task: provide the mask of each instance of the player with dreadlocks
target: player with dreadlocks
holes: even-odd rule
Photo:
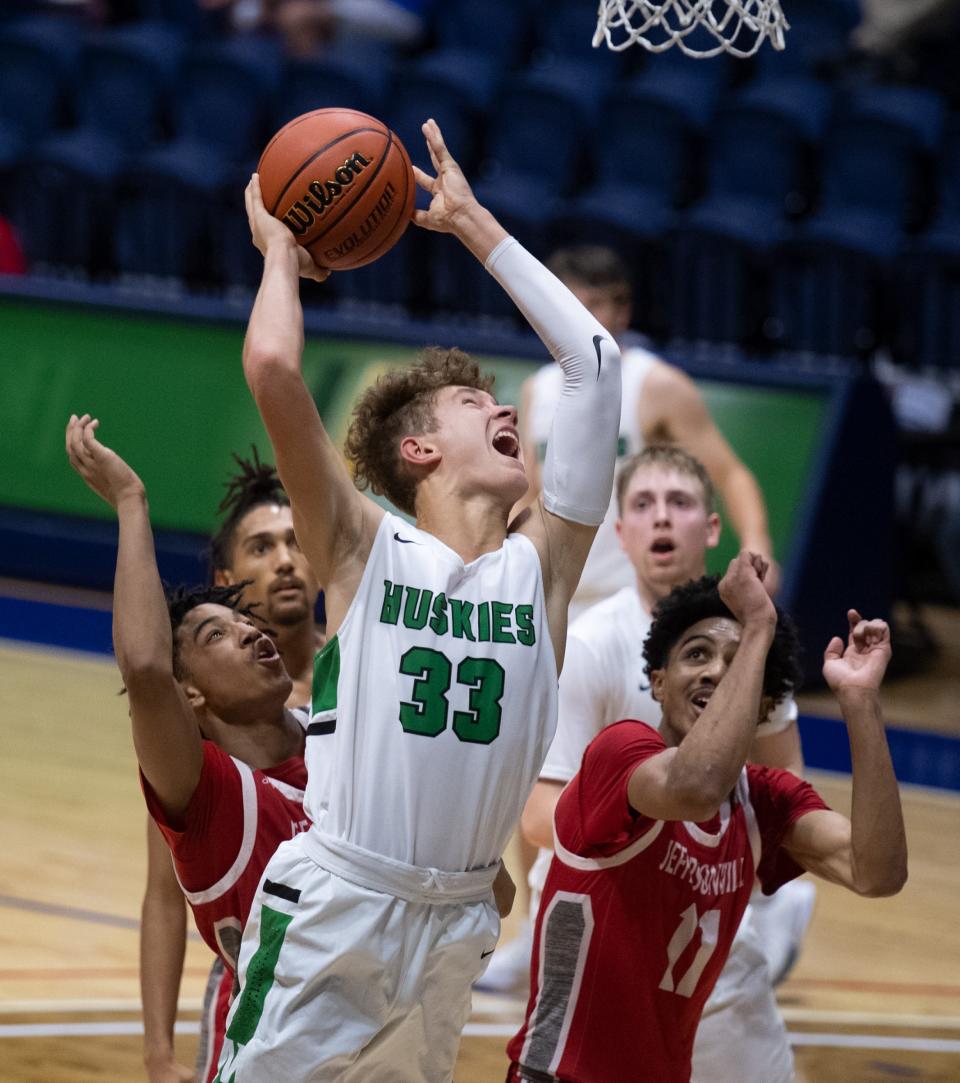
[[[279,843],[307,826],[302,804],[306,775],[303,759],[305,723],[285,706],[294,687],[274,640],[254,620],[244,582],[177,590],[165,598],[156,564],[144,486],[131,467],[95,438],[96,419],[72,417],[66,429],[69,460],[86,483],[116,510],[120,524],[114,599],[114,648],[129,700],[134,741],[147,807],[173,857],[173,866],[203,938],[233,974],[242,929],[263,870]],[[274,574],[284,586],[271,592],[267,575],[257,577],[278,600],[266,612],[290,615],[305,604],[311,626],[316,587],[314,579],[298,573],[301,562],[279,522],[290,511],[276,502],[279,487],[269,490],[268,468],[258,462],[241,465],[243,482],[231,485],[228,499],[232,515],[218,536],[227,574],[236,567],[229,562],[251,533],[260,536],[257,546],[281,552]],[[191,1080],[194,1073],[173,1062],[171,1049],[146,1058],[151,1081]],[[158,961],[153,984],[161,986],[173,975],[172,1013],[183,959],[181,955]],[[256,562],[255,546],[246,548],[240,559]],[[173,1017],[160,1031],[172,1037]],[[247,521],[259,515],[259,524],[251,531]],[[216,1066],[214,1048],[207,1059]]]
[[[246,582],[242,600],[253,610],[254,618],[268,625],[294,684],[288,706],[301,706],[309,704],[314,656],[325,640],[313,621],[319,587],[316,577],[301,550],[295,534],[289,501],[273,464],[262,462],[254,446],[250,460],[234,454],[239,471],[226,483],[227,492],[217,511],[225,518],[210,544],[214,583],[220,584]]]
[[[268,627],[294,685],[286,703],[291,708],[309,705],[314,653],[323,645],[323,636],[314,619],[319,585],[296,540],[289,501],[273,465],[261,460],[256,446],[248,459],[234,453],[237,469],[225,483],[226,493],[218,509],[223,521],[211,541],[211,569],[215,585],[242,584],[242,600],[257,623]],[[171,865],[168,846],[151,816],[147,819],[147,875],[141,915],[140,950],[141,994],[144,1025],[144,1061],[150,1083],[183,1083],[208,1077],[210,1063],[216,1064],[234,980],[219,958],[214,961],[205,993],[196,1073],[175,1060],[174,1026],[186,944],[187,925],[184,896]]]

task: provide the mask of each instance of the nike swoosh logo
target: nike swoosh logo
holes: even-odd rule
[[[606,341],[606,337],[599,335],[595,335],[592,340],[596,351],[598,364],[598,373],[597,380],[598,382],[601,369],[602,361],[600,345],[601,342]]]
[[[413,539],[407,539],[400,536],[398,532],[395,532],[393,536],[396,541],[401,543],[410,544],[417,544]]]
[[[481,953],[481,960],[493,954],[496,949],[491,949]]]

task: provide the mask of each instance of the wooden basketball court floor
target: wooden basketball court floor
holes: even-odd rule
[[[145,1078],[141,1063],[137,928],[143,878],[145,814],[137,783],[129,727],[116,669],[106,658],[0,643],[0,717],[3,721],[0,798],[3,843],[0,870],[0,1079],[6,1083],[127,1083]],[[863,901],[820,882],[817,907],[803,957],[779,993],[803,1078],[810,1083],[861,1083],[884,1080],[960,1081],[960,795],[907,786],[904,794],[910,849],[910,881],[898,898]],[[503,1080],[506,1066],[503,1048],[523,1009],[519,1001],[477,996],[458,1064],[457,1083]],[[211,955],[194,933],[188,947],[177,1041],[181,1061],[191,1064],[196,1044],[198,1006]],[[849,781],[841,776],[810,773],[831,804],[849,810]],[[943,707],[952,719],[960,717],[955,696]]]

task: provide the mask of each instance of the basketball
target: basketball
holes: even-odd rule
[[[382,122],[362,112],[341,108],[326,108],[300,115],[278,130],[265,149],[257,166],[265,209],[288,226],[319,267],[340,271],[363,266],[382,256],[401,238],[413,214],[416,186],[410,159],[399,139]]]

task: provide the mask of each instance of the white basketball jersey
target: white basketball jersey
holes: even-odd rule
[[[597,532],[576,591],[571,602],[571,619],[586,608],[634,582],[634,573],[616,537],[615,524],[617,516],[616,489],[615,484],[607,514]],[[617,454],[617,472],[626,458],[642,450],[645,442],[639,425],[638,405],[644,379],[657,358],[641,347],[625,349],[622,355],[622,402]],[[536,447],[540,461],[551,431],[554,415],[563,385],[563,373],[558,365],[552,363],[543,367],[533,376],[525,425],[530,438]]]
[[[308,782],[305,808],[320,830],[364,849],[416,866],[459,872],[489,865],[499,860],[537,776],[556,727],[557,668],[547,622],[539,556],[529,539],[514,532],[500,548],[468,564],[437,538],[388,513],[381,522],[358,590],[338,631],[316,657],[311,720],[306,747]]]

